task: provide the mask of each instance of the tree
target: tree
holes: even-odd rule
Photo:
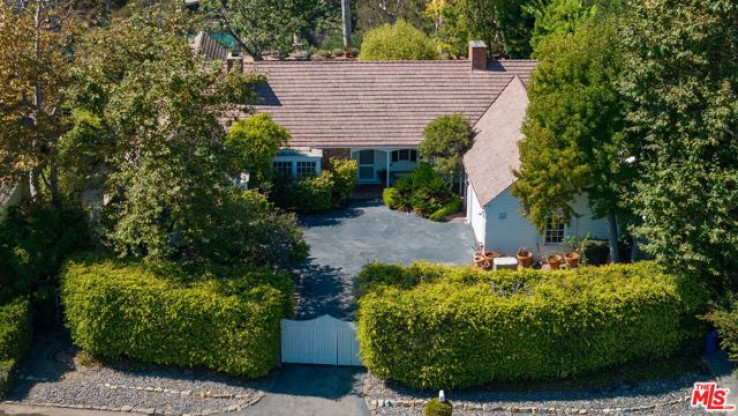
[[[386,60],[430,60],[438,58],[438,53],[433,41],[421,31],[403,20],[399,20],[394,24],[386,24],[371,30],[364,37],[360,52],[359,59],[367,61]]]
[[[304,255],[304,244],[293,217],[274,213],[264,197],[228,184],[227,175],[234,159],[232,152],[225,144],[227,135],[221,123],[224,112],[238,110],[236,105],[253,98],[252,85],[263,81],[263,77],[227,71],[221,63],[210,63],[193,54],[187,40],[188,17],[176,1],[145,9],[126,21],[114,22],[110,27],[90,32],[80,42],[68,104],[78,112],[86,112],[96,122],[88,123],[103,132],[103,140],[90,140],[90,134],[72,135],[75,147],[100,158],[96,161],[105,173],[105,187],[111,202],[105,206],[103,232],[111,246],[122,255],[181,261],[194,264],[213,263],[229,265],[240,262],[262,265],[285,265],[296,256]]]
[[[272,179],[272,162],[279,150],[287,144],[291,136],[289,132],[283,127],[274,122],[269,114],[258,114],[236,121],[231,127],[225,145],[235,156],[237,172],[247,171],[250,175],[250,187],[254,187]]]
[[[648,242],[644,248],[666,264],[716,277],[734,278],[738,269],[738,58],[738,2],[733,0],[679,1],[673,0],[657,0],[646,2],[633,2],[633,14],[621,34],[627,53],[622,91],[630,105],[627,118],[630,125],[629,134],[642,143],[642,150],[634,155],[643,171],[637,181],[637,212],[645,222],[635,231]]]
[[[200,3],[202,12],[215,23],[213,29],[227,33],[233,37],[242,50],[246,52],[256,60],[261,60],[266,52],[274,50],[283,55],[292,50],[296,35],[305,34],[325,20],[338,21],[338,17],[331,15],[338,12],[339,8],[331,7],[330,2],[307,0],[204,0]]]
[[[65,102],[64,89],[69,81],[68,70],[73,57],[70,53],[76,27],[70,14],[56,1],[29,0],[20,8],[13,2],[0,2],[0,95],[0,181],[16,182],[30,174],[33,193],[43,192],[56,202],[60,201],[59,182],[58,141],[67,128],[66,112],[62,109]]]
[[[459,113],[448,115],[442,115],[430,122],[424,129],[424,138],[419,147],[421,154],[433,163],[435,169],[453,182],[454,178],[459,179],[459,173],[461,169],[461,159],[464,153],[473,145],[474,130],[469,121],[465,116]]]
[[[426,0],[356,0],[355,5],[357,25],[357,29],[366,32],[385,24],[393,24],[400,20],[403,20],[420,29],[427,33],[431,30],[431,21],[426,16],[425,12],[426,4]]]
[[[517,179],[511,192],[520,200],[526,216],[542,231],[550,217],[566,222],[581,214],[575,211],[573,204],[579,195],[587,194],[593,213],[599,217],[607,217],[609,226],[611,259],[615,262],[619,261],[618,242],[618,221],[627,219],[628,193],[625,185],[633,171],[622,155],[629,149],[623,137],[624,125],[623,119],[624,102],[617,88],[623,66],[621,53],[617,43],[617,20],[613,17],[605,19],[595,18],[582,25],[573,32],[554,36],[544,43],[539,55],[540,60],[529,86],[530,103],[522,130],[525,137],[520,143],[521,168],[515,172]]]

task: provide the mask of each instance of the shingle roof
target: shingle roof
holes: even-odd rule
[[[292,134],[291,146],[322,147],[368,147],[417,146],[422,139],[422,132],[427,123],[440,115],[461,111],[475,123],[516,75],[527,82],[536,61],[491,61],[486,70],[472,70],[470,61],[440,61],[384,61],[372,62],[350,61],[264,61],[245,64],[244,70],[255,70],[268,76],[268,83],[257,88],[264,101],[254,106],[257,112],[270,112],[276,122],[286,127]]]
[[[528,98],[526,88],[519,78],[515,77],[474,126],[477,132],[473,146],[464,156],[463,161],[465,169],[481,206],[485,206],[514,183],[515,179],[512,171],[520,167],[520,163],[518,143],[523,137],[521,127],[525,119]]]

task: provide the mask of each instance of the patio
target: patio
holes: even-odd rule
[[[321,215],[303,217],[301,222],[305,232],[305,239],[311,247],[309,260],[299,271],[301,275],[300,292],[297,319],[310,319],[326,314],[342,319],[353,319],[355,311],[354,278],[365,264],[373,261],[408,264],[422,259],[438,263],[459,265],[471,263],[475,240],[471,227],[461,222],[437,223],[413,215],[390,210],[377,201],[356,201],[349,208]]]

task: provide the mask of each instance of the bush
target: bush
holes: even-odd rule
[[[447,217],[460,211],[463,205],[462,201],[459,197],[454,197],[450,202],[445,205],[440,209],[436,211],[429,216],[429,219],[433,221],[440,222],[445,221]]]
[[[27,352],[30,345],[32,334],[30,303],[27,297],[19,297],[0,307],[0,397],[4,394],[10,386],[14,368]]]
[[[419,144],[419,149],[424,158],[432,161],[437,171],[449,178],[458,177],[462,156],[472,147],[474,135],[474,129],[468,118],[459,112],[448,115],[441,115],[427,124],[423,132],[424,140]]]
[[[720,345],[728,354],[730,359],[734,361],[738,361],[738,299],[734,296],[727,307],[717,308],[711,311],[705,316],[706,320],[716,327],[720,336]]]
[[[295,179],[288,177],[282,177],[277,180],[272,194],[275,204],[285,209],[303,214],[311,214],[324,212],[345,206],[355,187],[355,183],[358,172],[358,166],[355,160],[331,159],[329,163],[329,169],[323,171],[319,177],[306,177]]]
[[[471,267],[453,267],[422,263],[407,267],[373,264],[363,271],[359,279],[362,296],[359,301],[359,338],[363,362],[373,374],[419,388],[460,388],[482,385],[489,382],[564,378],[599,371],[637,359],[659,359],[684,351],[697,351],[705,328],[695,316],[703,311],[709,294],[705,284],[698,277],[670,275],[654,263],[582,268],[554,273],[536,270],[485,272]]]
[[[581,248],[583,259],[583,263],[587,265],[603,265],[607,264],[609,257],[609,243],[605,240],[591,240],[587,239],[581,242]]]
[[[383,197],[385,193],[392,198],[391,201],[394,205],[389,208],[405,211],[414,211],[417,215],[426,216],[436,212],[444,208],[456,198],[453,193],[448,182],[427,163],[420,163],[410,174],[396,181],[392,191],[384,191]]]
[[[439,58],[436,46],[432,40],[420,30],[403,20],[399,20],[394,24],[385,24],[369,31],[364,37],[358,59],[366,61],[389,60],[431,60]]]
[[[453,406],[449,401],[441,402],[438,398],[434,398],[427,403],[424,409],[424,416],[451,416]]]
[[[329,170],[332,174],[334,184],[333,191],[333,204],[334,208],[339,208],[344,206],[348,203],[349,199],[355,188],[358,174],[358,164],[356,160],[348,159],[333,158],[329,160]]]
[[[201,366],[231,374],[258,377],[266,374],[279,363],[280,333],[280,319],[288,316],[292,308],[292,281],[286,273],[239,269],[202,271],[198,274],[185,274],[179,266],[163,265],[148,267],[142,263],[116,261],[93,255],[75,258],[67,264],[62,275],[62,300],[72,338],[77,345],[95,355],[113,359],[125,356],[156,364],[190,367]]]
[[[86,245],[88,241],[88,232],[85,214],[81,209],[68,205],[56,206],[46,203],[33,203],[10,209],[7,217],[0,222],[0,304],[19,295],[29,295],[40,286],[49,284],[55,285],[59,268],[67,255],[73,251]]]
[[[398,209],[397,197],[397,193],[398,193],[397,189],[390,187],[383,189],[382,196],[383,200],[386,206],[391,209]]]

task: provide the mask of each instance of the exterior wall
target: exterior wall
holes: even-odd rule
[[[473,187],[470,183],[467,189],[467,220],[473,229],[477,242],[485,242],[486,224],[486,211],[481,207]]]
[[[16,206],[20,204],[24,198],[28,196],[30,192],[27,188],[27,183],[24,183],[13,188],[8,197],[0,206],[0,219],[4,219],[8,208],[12,206]]]
[[[297,161],[312,161],[316,162],[316,176],[320,175],[322,171],[322,158],[318,156],[292,155],[279,155],[274,157],[273,161],[276,162],[284,161],[285,162],[292,162],[292,171],[291,173],[293,177],[297,177]]]
[[[509,187],[485,207],[484,239],[480,239],[488,250],[495,250],[512,256],[522,245],[537,256],[544,256],[554,252],[563,252],[571,249],[565,244],[545,244],[543,237],[529,221],[520,215],[521,208],[517,199],[512,196]],[[565,235],[584,239],[588,234],[591,239],[605,239],[609,236],[606,219],[593,219],[587,204],[586,195],[581,195],[574,204],[575,211],[580,213],[581,217],[573,219],[565,228]]]

